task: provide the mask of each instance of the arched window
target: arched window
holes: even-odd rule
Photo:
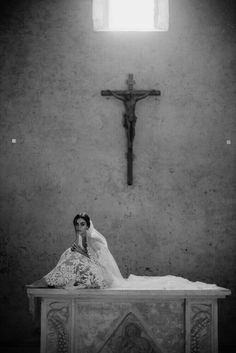
[[[169,24],[169,0],[93,0],[93,23],[95,31],[167,31]]]

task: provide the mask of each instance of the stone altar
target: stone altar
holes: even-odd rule
[[[205,290],[157,290],[89,289],[72,290],[45,288],[35,288],[29,285],[27,289],[32,314],[35,314],[35,304],[40,300],[41,312],[41,353],[218,353],[218,335],[217,318],[218,298],[224,298],[230,294],[230,290],[224,288]]]

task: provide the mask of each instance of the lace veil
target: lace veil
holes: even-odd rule
[[[95,229],[91,220],[90,221],[90,227],[87,232],[87,236],[88,250],[89,250],[91,254],[102,268],[107,277],[113,282],[113,285],[120,280],[124,279],[123,278],[120,271],[118,266],[114,258],[108,248],[107,242],[104,236]]]

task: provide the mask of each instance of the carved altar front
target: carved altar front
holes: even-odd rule
[[[35,288],[27,285],[27,293],[29,297],[31,312],[34,313],[34,303],[40,300],[41,310],[41,353],[218,353],[218,348],[217,321],[218,323],[217,311],[218,299],[229,295],[230,291],[226,289],[204,290],[116,290],[84,289],[69,292],[63,289]]]

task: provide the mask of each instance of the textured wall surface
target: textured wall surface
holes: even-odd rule
[[[24,285],[32,282],[48,272],[56,262],[61,252],[70,245],[74,237],[72,218],[79,211],[87,211],[91,216],[97,229],[105,235],[123,274],[156,275],[174,274],[231,288],[233,295],[221,304],[220,317],[220,343],[233,343],[233,333],[236,325],[235,284],[236,273],[235,254],[235,100],[235,5],[232,0],[219,1],[215,0],[170,0],[170,28],[168,32],[152,33],[95,33],[92,27],[92,0],[13,0],[1,2],[0,111],[1,137],[0,175],[1,189],[0,196],[1,210],[0,237],[1,313],[1,340],[18,342],[31,339],[33,335]],[[126,137],[122,122],[123,107],[121,102],[113,98],[108,99],[101,96],[100,91],[104,89],[126,89],[127,73],[134,73],[137,89],[161,89],[161,98],[150,97],[138,103],[136,111],[138,117],[135,141],[134,186],[126,186]]]

